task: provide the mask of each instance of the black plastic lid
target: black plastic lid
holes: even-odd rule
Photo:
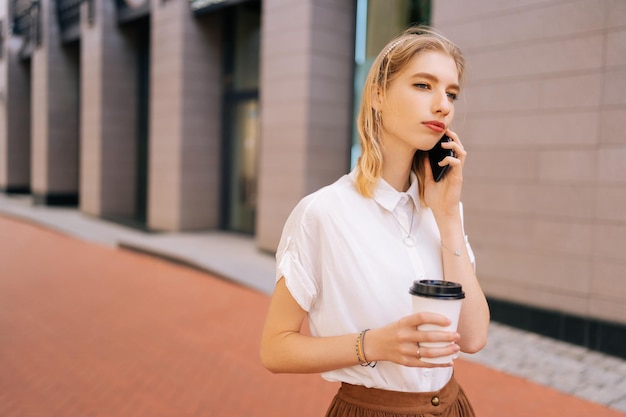
[[[465,296],[461,284],[449,281],[437,280],[421,280],[419,281],[414,281],[413,285],[410,287],[409,292],[412,295],[434,298],[447,299],[463,299]]]

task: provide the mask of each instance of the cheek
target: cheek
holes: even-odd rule
[[[455,111],[454,104],[451,108],[451,109],[447,117],[449,118],[450,122],[454,119],[455,113]]]

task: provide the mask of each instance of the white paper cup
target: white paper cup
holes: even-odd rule
[[[440,330],[453,332],[457,330],[459,317],[462,303],[465,295],[460,284],[448,281],[432,280],[423,280],[419,281],[415,281],[409,292],[412,296],[413,313],[426,312],[431,312],[440,314],[446,316],[452,323],[448,326],[442,326],[431,324],[425,324],[418,326],[418,329],[426,331],[433,330]],[[443,364],[450,363],[457,355],[447,355],[433,358],[426,358],[422,357],[421,361],[434,364]],[[419,347],[444,347],[452,343],[444,342],[422,342]]]

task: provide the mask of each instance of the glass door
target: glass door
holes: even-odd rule
[[[228,185],[229,189],[229,205],[227,229],[241,232],[254,233],[256,207],[257,187],[257,162],[259,129],[258,124],[258,98],[253,98],[236,100],[231,104],[230,113],[233,128],[230,140],[229,177]]]
[[[355,54],[354,95],[353,121],[357,119],[361,98],[362,87],[371,66],[378,53],[390,39],[412,24],[430,24],[431,0],[357,0],[356,9]],[[354,122],[352,131],[351,166],[354,166],[361,152],[357,127]]]
[[[224,87],[223,109],[224,113],[224,169],[222,219],[222,227],[227,230],[253,234],[255,229],[257,189],[257,166],[259,142],[259,59],[260,37],[260,1],[249,1],[224,11],[225,28]]]

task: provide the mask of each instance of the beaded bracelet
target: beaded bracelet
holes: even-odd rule
[[[371,362],[366,359],[364,351],[364,341],[365,333],[370,329],[365,329],[359,333],[358,337],[357,337],[355,346],[356,354],[358,361],[361,366],[368,366],[372,368],[376,366],[377,362]]]

